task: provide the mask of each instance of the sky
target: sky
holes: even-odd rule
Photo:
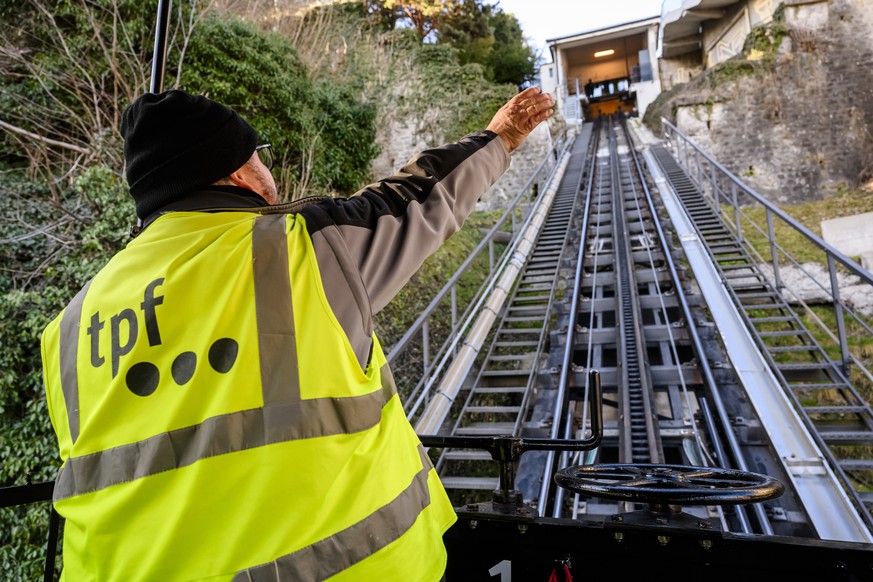
[[[660,16],[662,0],[499,0],[499,7],[505,12],[514,14],[519,21],[526,37],[542,55],[547,62],[551,60],[546,49],[546,39],[565,36],[584,31],[601,28],[654,16]]]

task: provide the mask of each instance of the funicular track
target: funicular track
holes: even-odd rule
[[[600,370],[604,399],[604,439],[599,448],[582,454],[529,452],[519,463],[516,484],[525,499],[537,506],[538,512],[556,517],[607,516],[635,509],[633,504],[596,499],[565,498],[562,491],[551,485],[552,470],[571,464],[620,463],[666,463],[757,470],[785,480],[780,464],[765,460],[774,456],[758,433],[736,433],[733,417],[760,427],[754,411],[732,392],[729,415],[718,386],[726,376],[724,371],[714,374],[708,362],[727,359],[714,353],[712,332],[701,340],[698,325],[706,331],[705,314],[688,300],[672,255],[674,251],[659,219],[631,138],[621,119],[595,124],[591,137],[577,138],[553,208],[494,331],[480,367],[468,378],[465,399],[456,401],[453,423],[441,433],[453,436],[491,436],[540,437],[583,438],[587,428],[587,370]],[[498,483],[496,464],[487,452],[445,448],[435,464],[456,505],[484,500]],[[725,530],[752,533],[811,534],[797,500],[790,491],[775,507],[696,508],[701,517],[717,518]],[[569,389],[561,408],[555,408],[555,384],[562,367],[561,356],[568,342],[572,345]],[[562,261],[578,271],[578,300],[572,305],[570,287],[560,294],[558,283],[570,269],[561,270]],[[774,515],[784,523],[772,525]]]
[[[600,131],[606,144],[598,149],[586,206],[590,210],[584,220],[581,291],[574,342],[575,387],[570,396],[571,403],[583,401],[584,369],[600,369],[604,396],[604,439],[599,449],[563,459],[559,466],[606,463],[664,463],[758,471],[789,483],[789,478],[763,428],[762,420],[745,396],[734,370],[721,364],[729,359],[717,342],[701,296],[689,296],[678,262],[671,232],[662,223],[637,151],[624,121],[619,118]],[[781,499],[745,507],[684,508],[704,518],[717,519],[725,531],[803,536],[815,536],[798,494],[790,488]],[[546,500],[550,516],[604,519],[635,509],[634,504],[594,498],[564,499],[560,489]]]
[[[622,164],[618,154],[618,138],[614,125],[608,127],[609,185],[600,191],[607,196],[606,206],[611,205],[613,262],[615,273],[616,316],[620,341],[616,345],[619,386],[618,397],[621,425],[619,455],[619,463],[663,463],[663,448],[657,426],[654,396],[643,334],[642,313],[639,304],[637,269],[641,267],[633,257],[633,249],[649,249],[651,239],[642,215],[632,172],[628,164]],[[663,260],[648,254],[648,267],[654,271]]]
[[[604,396],[604,441],[597,450],[576,457],[568,464],[611,463],[665,463],[746,468],[739,444],[733,439],[696,327],[688,324],[700,316],[692,315],[642,173],[629,134],[621,121],[612,119],[601,131],[601,145],[598,149],[588,196],[590,200],[587,228],[582,237],[584,270],[574,344],[574,363],[578,370],[593,368],[601,370]],[[558,491],[550,502],[550,512],[554,517],[605,516],[633,509],[631,505],[596,499],[565,499]],[[743,531],[772,532],[765,514],[757,507],[752,521],[743,509],[723,515],[717,508],[710,511],[720,518],[725,527]],[[576,373],[576,386],[583,387],[583,374]],[[570,394],[573,401],[583,399],[578,389]]]
[[[657,146],[651,152],[662,168],[700,236],[705,241],[710,257],[733,301],[779,382],[834,471],[853,500],[868,528],[873,529],[873,497],[870,493],[870,472],[873,468],[873,409],[849,382],[846,368],[847,362],[832,359],[806,327],[797,312],[759,267],[735,232],[712,207],[667,150]]]

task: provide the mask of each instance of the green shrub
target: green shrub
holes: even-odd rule
[[[49,421],[41,374],[39,343],[42,330],[60,311],[86,280],[92,277],[127,240],[125,233],[132,224],[134,209],[124,184],[111,168],[97,166],[84,171],[72,187],[58,197],[47,187],[24,181],[8,181],[3,192],[4,220],[0,221],[0,240],[12,241],[1,247],[0,256],[4,269],[0,274],[0,434],[0,485],[23,485],[29,477],[35,482],[52,479],[60,463],[56,440]],[[0,578],[7,580],[35,580],[41,578],[48,528],[48,509],[46,504],[0,510]]]
[[[288,41],[279,35],[262,33],[253,26],[236,20],[226,21],[212,15],[198,26],[189,46],[186,62],[181,74],[181,87],[192,92],[204,94],[235,109],[259,131],[263,141],[271,142],[280,159],[278,181],[286,194],[324,193],[332,190],[349,195],[369,178],[369,163],[378,152],[374,144],[376,111],[357,102],[351,92],[339,86],[312,82],[305,67]]]

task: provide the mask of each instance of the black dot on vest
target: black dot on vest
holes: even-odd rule
[[[179,386],[183,385],[190,381],[193,376],[196,366],[196,354],[190,351],[181,353],[173,362],[171,368],[172,377]]]
[[[126,375],[126,384],[130,391],[139,396],[145,397],[150,395],[157,389],[160,379],[160,374],[158,369],[155,365],[148,362],[141,362],[133,365],[128,371]]]
[[[238,354],[238,343],[234,340],[230,338],[223,338],[215,341],[209,349],[208,358],[209,362],[213,369],[220,373],[227,373],[233,366]]]

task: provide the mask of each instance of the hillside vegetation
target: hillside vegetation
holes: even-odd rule
[[[196,0],[175,2],[164,87],[203,93],[236,109],[273,145],[280,158],[274,172],[286,199],[315,194],[348,195],[373,178],[370,167],[389,135],[384,130],[412,118],[415,139],[433,145],[482,127],[499,105],[533,75],[533,56],[523,43],[517,21],[482,0],[403,2],[373,0],[337,3],[301,11],[302,2],[226,0],[207,4]],[[0,487],[53,478],[59,462],[43,394],[38,340],[42,329],[90,277],[129,240],[127,233],[136,216],[124,180],[119,120],[124,107],[148,88],[156,0],[30,0],[0,5],[0,232]],[[40,579],[49,511],[44,507],[0,510],[0,578],[8,581]],[[422,306],[478,239],[478,232],[470,226],[415,277],[422,286],[407,289],[402,303],[387,308],[379,324],[389,345],[416,316],[403,305]]]

